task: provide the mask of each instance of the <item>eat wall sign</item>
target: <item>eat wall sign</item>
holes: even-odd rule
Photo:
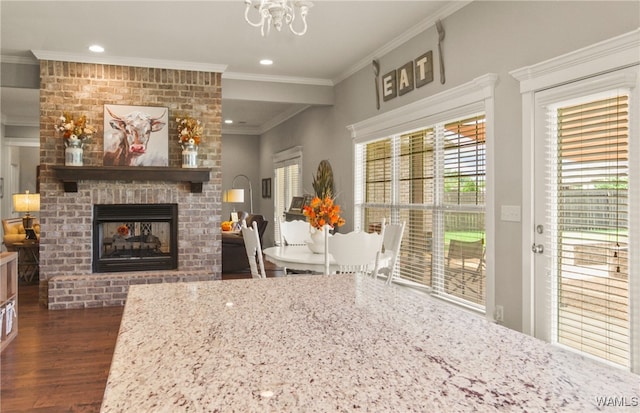
[[[382,76],[381,82],[382,88],[383,101],[388,101],[398,96],[401,96],[411,91],[415,88],[419,88],[433,81],[434,77],[433,72],[433,54],[431,50],[414,60],[409,62],[398,68]]]

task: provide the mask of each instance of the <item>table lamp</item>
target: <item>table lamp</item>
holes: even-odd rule
[[[35,231],[26,231],[31,228],[32,230],[33,218],[30,214],[30,212],[40,211],[40,194],[38,193],[32,194],[27,191],[23,194],[13,194],[13,204],[15,212],[26,212],[22,219],[26,234],[26,239],[35,239]]]

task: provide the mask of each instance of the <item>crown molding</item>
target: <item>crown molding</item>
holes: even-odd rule
[[[19,117],[15,116],[7,117],[3,115],[2,124],[6,126],[27,127],[40,127],[39,119],[34,120],[33,118],[29,117]]]
[[[329,79],[298,77],[254,74],[250,73],[232,72],[226,72],[228,65],[222,64],[211,64],[196,62],[177,61],[113,56],[88,56],[84,54],[57,52],[42,50],[31,50],[37,60],[7,56],[7,63],[37,64],[39,60],[46,60],[114,65],[182,70],[223,73],[223,79],[294,84],[322,86],[334,86],[333,82]]]
[[[282,112],[261,125],[257,127],[251,126],[243,126],[227,125],[223,124],[222,129],[222,134],[231,135],[261,135],[265,133],[288,120],[312,106],[313,105],[304,105],[299,107],[295,107]]]
[[[37,65],[39,64],[38,60],[34,57],[18,56],[4,55],[0,55],[0,61],[3,63],[16,64],[33,65]]]
[[[321,86],[334,86],[334,83],[329,79],[313,78],[267,75],[254,74],[250,73],[232,72],[225,72],[222,76],[223,79],[248,81],[267,82],[308,85]]]
[[[264,123],[260,127],[260,134],[265,133],[270,130],[307,109],[312,105],[304,105],[300,107],[294,107],[288,110],[283,112]]]
[[[261,133],[259,127],[249,126],[233,126],[223,124],[221,131],[222,135],[252,135],[259,136]]]
[[[165,60],[115,56],[88,56],[84,54],[57,52],[42,50],[32,50],[32,52],[38,60],[48,60],[72,62],[126,66],[167,69],[223,73],[226,69],[228,65],[218,64],[210,64],[194,62]]]
[[[435,13],[434,16],[426,18],[403,33],[362,59],[332,80],[334,85],[339,83],[360,70],[371,65],[371,62],[375,59],[385,55],[402,45],[412,38],[433,26],[437,20],[441,20],[451,15],[474,1],[472,0],[458,1],[448,2]]]
[[[39,138],[23,138],[9,137],[5,137],[4,141],[4,145],[7,146],[31,147],[39,147],[40,143]]]

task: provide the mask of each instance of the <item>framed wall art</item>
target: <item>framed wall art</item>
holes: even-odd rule
[[[168,166],[169,153],[168,108],[161,107],[116,105],[110,105],[104,104],[104,143],[103,166]]]
[[[262,179],[262,198],[271,198],[271,178],[265,178],[267,179]]]
[[[293,197],[290,205],[289,212],[297,212],[301,214],[304,203],[304,198],[302,197]]]

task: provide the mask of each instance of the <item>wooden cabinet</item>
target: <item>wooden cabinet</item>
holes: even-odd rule
[[[15,252],[2,252],[0,255],[0,312],[2,315],[0,318],[0,351],[4,350],[5,348],[17,334],[18,330],[17,310],[18,300],[18,254]]]

